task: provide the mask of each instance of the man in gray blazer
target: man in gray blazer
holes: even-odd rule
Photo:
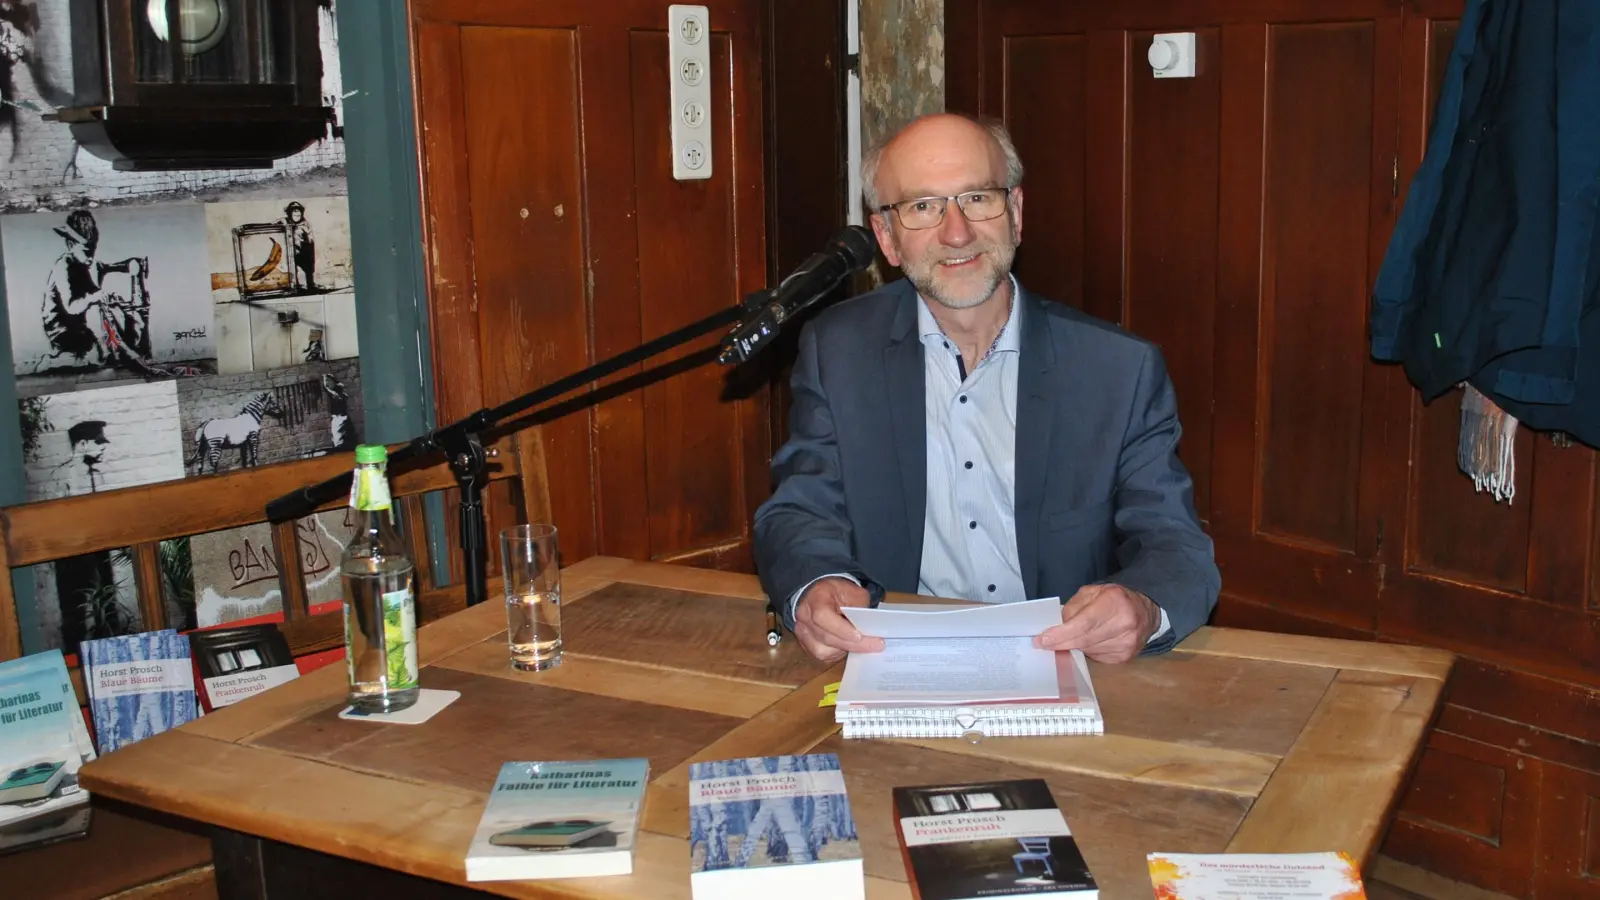
[[[1221,585],[1209,539],[1198,526],[1189,474],[1175,455],[1180,433],[1174,390],[1157,347],[1102,321],[1028,293],[1009,272],[1022,229],[1022,166],[1004,128],[942,113],[913,122],[864,159],[862,182],[881,250],[907,278],[828,309],[803,329],[792,379],[791,437],[772,459],[777,489],[755,514],[755,556],[764,588],[806,651],[821,660],[881,649],[881,638],[860,635],[839,608],[873,604],[887,590],[993,602],[1062,596],[1062,621],[1034,639],[1042,648],[1083,650],[1091,658],[1110,663],[1169,649],[1207,620]]]

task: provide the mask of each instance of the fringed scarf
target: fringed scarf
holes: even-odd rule
[[[1515,475],[1514,443],[1518,419],[1496,406],[1488,397],[1467,383],[1461,405],[1461,419],[1458,443],[1458,467],[1471,478],[1477,491],[1488,490],[1497,501],[1513,502]]]

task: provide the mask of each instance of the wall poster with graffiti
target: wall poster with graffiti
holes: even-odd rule
[[[216,305],[216,328],[219,335],[218,372],[229,374],[356,356],[357,350],[353,278],[348,210],[345,196],[285,200],[219,202],[206,204],[206,226],[212,295]]]
[[[5,260],[5,283],[15,370],[21,395],[73,388],[75,384],[135,378],[200,375],[215,370],[216,340],[203,262],[195,250],[204,241],[204,216],[198,203],[172,203],[145,206],[11,214],[0,218],[0,244]]]
[[[169,380],[146,383],[124,384],[19,400],[27,500],[33,501],[61,498],[184,478],[176,382]],[[36,637],[44,648],[59,647],[71,654],[81,640],[131,633],[141,627],[131,555],[125,547],[34,566]],[[164,542],[159,553],[164,579],[171,573],[175,579],[167,596],[175,612],[183,601],[182,573],[176,570],[184,541]]]
[[[353,450],[364,432],[358,359],[345,359],[235,375],[210,376],[177,382],[186,473],[195,476]],[[202,627],[280,611],[283,605],[277,577],[281,563],[273,547],[271,529],[265,524],[195,536],[188,541],[193,575],[192,606],[184,615]],[[353,528],[344,511],[330,511],[298,521],[295,550],[312,605],[337,601],[341,595],[336,568]]]

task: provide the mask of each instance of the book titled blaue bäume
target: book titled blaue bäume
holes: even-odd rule
[[[200,713],[196,694],[189,640],[172,629],[84,641],[81,646],[86,688],[100,753],[104,754],[194,720]]]
[[[852,900],[864,897],[865,888],[860,845],[837,754],[822,753],[700,762],[690,765],[690,844],[692,897],[696,900],[809,900],[813,898]]]

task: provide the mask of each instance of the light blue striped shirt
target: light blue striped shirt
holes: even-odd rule
[[[917,317],[925,367],[926,465],[926,509],[918,592],[925,595],[989,602],[1015,602],[1027,599],[1018,557],[1014,513],[1016,405],[1023,310],[1016,300],[1019,289],[1014,278],[1011,313],[988,354],[966,372],[958,345],[947,338],[923,299],[919,298]]]

